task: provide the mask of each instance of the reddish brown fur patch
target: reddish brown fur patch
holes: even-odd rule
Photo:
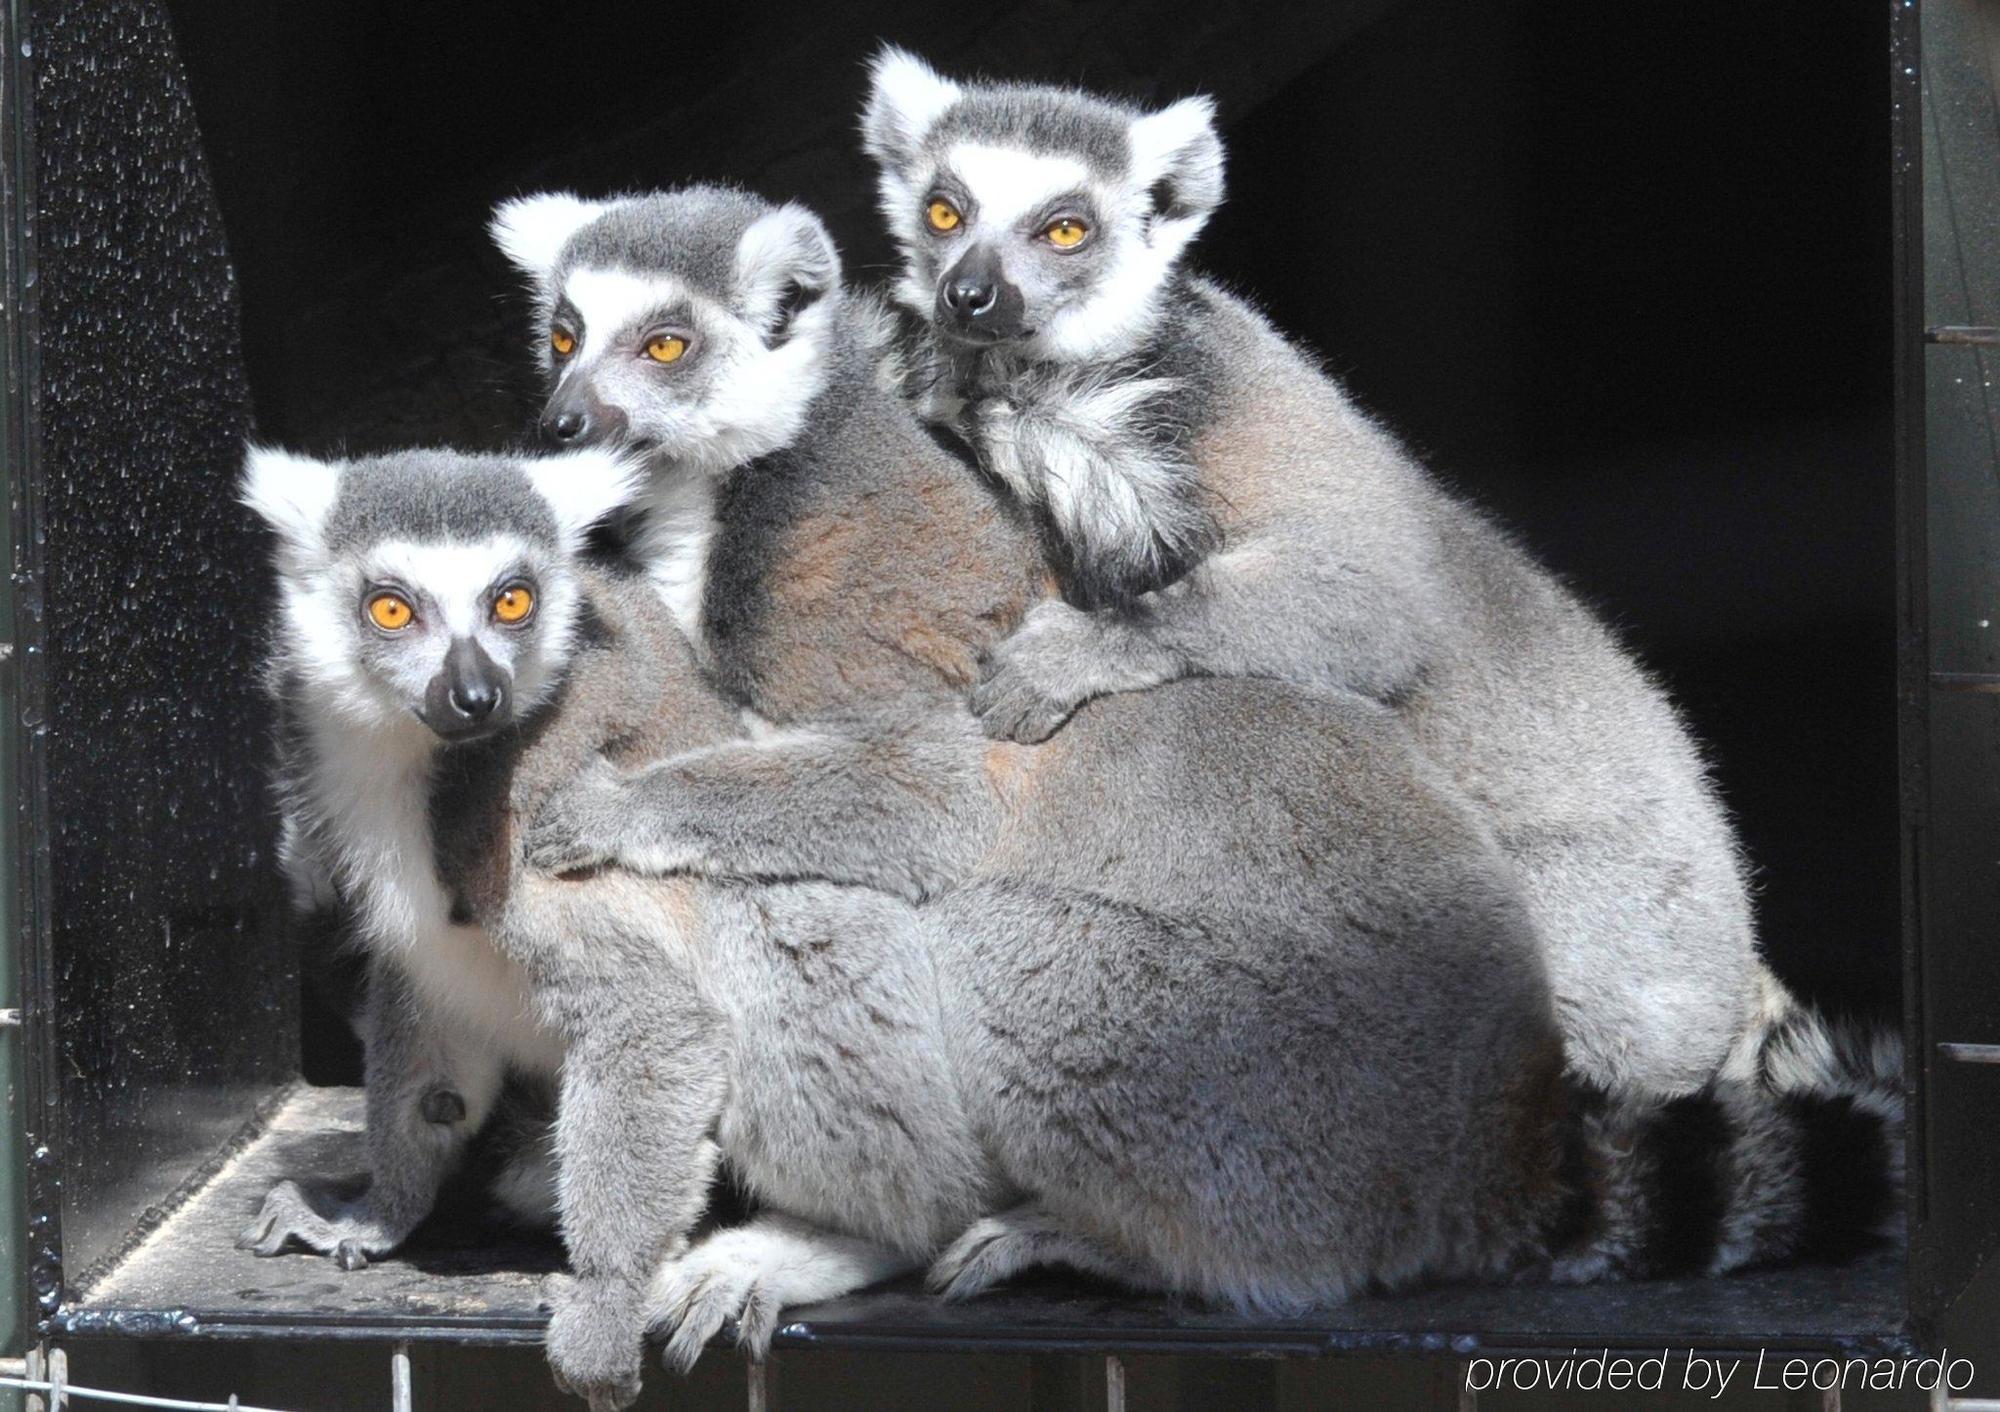
[[[912,614],[892,629],[894,643],[903,655],[927,667],[953,688],[968,689],[976,678],[976,652],[972,642],[948,632],[946,626]]]
[[[771,611],[765,637],[757,646],[758,708],[778,720],[917,688],[961,694],[976,681],[980,659],[1020,623],[1041,573],[1039,553],[1031,538],[955,467],[860,496],[837,513],[806,517],[791,527],[770,579]]]
[[[781,612],[806,611],[830,595],[854,585],[857,542],[864,539],[870,527],[863,522],[840,515],[824,515],[805,520],[795,526],[788,540],[789,554],[781,560],[769,586],[773,602]]]
[[[692,940],[703,934],[699,928],[700,916],[694,901],[694,888],[708,885],[687,878],[662,878],[653,881],[651,890],[667,925],[678,936]]]
[[[1008,809],[1015,807],[1032,784],[1036,773],[1037,758],[1042,752],[1041,747],[1021,745],[1001,740],[988,746],[983,757],[983,765],[990,784]]]
[[[1243,525],[1258,525],[1288,513],[1296,498],[1287,485],[1333,451],[1321,437],[1330,408],[1320,405],[1322,399],[1280,380],[1261,385],[1248,403],[1257,407],[1256,415],[1231,416],[1201,431],[1191,448],[1203,485],[1215,498],[1215,510],[1228,538]]]

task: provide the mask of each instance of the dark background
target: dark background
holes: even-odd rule
[[[480,227],[497,198],[553,185],[593,193],[720,178],[811,204],[827,217],[857,279],[877,278],[890,258],[854,133],[866,55],[886,36],[954,71],[1070,81],[1148,101],[1206,89],[1220,99],[1233,194],[1197,250],[1200,265],[1255,295],[1457,488],[1495,511],[1625,632],[1706,740],[1757,872],[1763,934],[1777,970],[1809,995],[1843,1007],[1892,1008],[1899,983],[1895,798],[1886,6],[1796,0],[1745,6],[1555,0],[1373,0],[1298,8],[1177,3],[861,3],[818,9],[393,2],[318,6],[170,4],[241,288],[244,351],[261,434],[313,450],[439,440],[488,445],[520,432],[532,405],[520,300]],[[307,1072],[320,1080],[353,1076],[341,1027],[308,999]]]

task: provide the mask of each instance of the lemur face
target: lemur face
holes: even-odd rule
[[[559,446],[618,442],[695,469],[721,470],[790,442],[825,377],[825,344],[839,293],[840,262],[818,218],[796,205],[774,206],[739,191],[700,187],[601,203],[551,193],[503,203],[491,229],[503,251],[532,280],[537,297],[541,353],[551,386],[540,428]]]
[[[1118,356],[1151,325],[1161,287],[1222,196],[1222,153],[1209,100],[1195,97],[1151,115],[1061,89],[947,81],[910,54],[890,47],[877,58],[863,127],[865,146],[879,164],[882,211],[905,258],[896,298],[950,339],[968,344],[1014,346],[1027,356],[1067,362]]]
[[[246,462],[243,497],[278,535],[282,659],[299,689],[356,726],[393,731],[423,729],[447,744],[478,738],[526,716],[546,699],[567,663],[580,597],[575,565],[588,527],[630,499],[636,475],[628,463],[599,450],[529,460],[417,450],[345,462],[319,461],[254,447]]]

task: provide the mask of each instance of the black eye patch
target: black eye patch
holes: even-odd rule
[[[965,219],[969,220],[976,212],[978,204],[967,187],[953,174],[942,171],[926,189],[924,204],[941,199],[955,207]]]
[[[1086,193],[1076,190],[1043,203],[1029,223],[1030,230],[1037,234],[1060,218],[1071,217],[1092,228],[1098,226],[1099,218],[1094,205]]]
[[[577,309],[567,298],[562,298],[554,307],[551,317],[552,325],[565,329],[574,335],[582,335],[585,331],[585,325]]]
[[[698,332],[691,307],[685,304],[663,304],[626,323],[623,339],[639,346],[664,331],[688,335],[692,342],[692,335]]]

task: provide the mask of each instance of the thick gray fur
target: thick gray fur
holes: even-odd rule
[[[1535,1257],[1560,1192],[1549,1141],[1560,1112],[1559,1049],[1518,895],[1489,841],[1379,707],[1263,683],[1193,683],[1107,702],[1033,766],[964,727],[911,748],[907,789],[963,789],[924,752],[955,749],[990,795],[995,751],[1045,807],[962,811],[991,835],[948,895],[922,911],[882,891],[794,881],[753,886],[613,871],[566,879],[524,867],[521,823],[623,769],[725,749],[741,735],[736,707],[713,691],[653,586],[550,561],[534,569],[544,596],[567,577],[579,600],[570,630],[544,646],[548,686],[509,728],[435,753],[417,788],[439,887],[498,956],[521,970],[526,1024],[558,1044],[557,1195],[574,1273],[550,1283],[549,1354],[561,1382],[603,1408],[632,1399],[647,1322],[672,1330],[671,1355],[684,1364],[727,1317],[760,1349],[781,1309],[926,1263],[953,1294],[970,1294],[1028,1263],[1064,1261],[1250,1308],[1291,1309],[1427,1274],[1494,1275]],[[386,1022],[370,1028],[371,1219],[391,1243],[426,1205],[450,1148],[420,1122],[456,1017],[413,986],[377,989]],[[690,1248],[718,1162],[726,1159],[771,1214]],[[1171,866],[1157,838],[1161,804],[1213,815],[1229,801],[1229,827],[1196,830]],[[423,601],[423,565],[481,537],[447,526],[439,544],[388,530]],[[344,700],[321,678],[290,677],[293,708],[312,713]],[[314,1237],[277,1196],[261,1238]],[[484,1090],[448,1074],[476,1124]],[[1241,747],[1220,758],[1205,740],[1226,723]],[[1476,1123],[1491,1143],[1474,1161],[1461,1138]],[[1102,843],[1077,847],[1083,807]],[[1156,840],[1121,864],[1117,839]]]
[[[1547,1268],[1593,1276],[1649,1272],[1656,1183],[1611,1180],[1659,1127],[1657,1102],[1574,1108],[1528,901],[1477,807],[1420,751],[1396,710],[1351,692],[1242,678],[1184,679],[1092,700],[1046,745],[987,741],[962,703],[978,656],[1007,633],[1039,589],[1041,546],[1032,528],[920,429],[883,372],[879,311],[861,297],[829,289],[796,434],[724,469],[705,519],[700,661],[753,714],[751,731],[633,769],[592,768],[558,788],[528,828],[528,857],[537,867],[633,878],[828,879],[879,909],[873,928],[770,907],[762,890],[704,895],[752,901],[770,930],[722,925],[695,948],[699,985],[744,1053],[714,1133],[772,1213],[670,1260],[655,1281],[653,1315],[683,1364],[729,1316],[755,1350],[789,1301],[835,1294],[902,1264],[928,1262],[937,1288],[968,1296],[1030,1264],[1060,1263],[1252,1310],[1302,1310],[1366,1286]],[[705,394],[694,377],[616,407],[631,423],[688,424]],[[688,459],[656,455],[648,495],[667,495],[717,464],[695,447]],[[724,308],[730,295],[672,267],[650,272]],[[1739,1262],[1789,1250],[1773,1239],[1744,1243]],[[1759,1041],[1745,1041],[1744,1093],[1756,1086]],[[1758,1193],[1729,1185],[1726,1211],[1749,1211]],[[1581,1154],[1582,1187],[1565,1187],[1564,1152]],[[1697,1158],[1731,1173],[1736,1143]]]
[[[1743,860],[1700,751],[1660,687],[1579,600],[1486,517],[1446,491],[1322,369],[1241,297],[1178,270],[1179,252],[1220,197],[1221,146],[1204,112],[1181,112],[1177,151],[1205,175],[1197,198],[1145,196],[1159,170],[1113,159],[1101,127],[1113,117],[1133,131],[1164,117],[1054,89],[952,83],[895,50],[883,55],[864,128],[883,171],[884,211],[907,256],[895,294],[920,319],[935,317],[935,284],[965,241],[994,241],[1040,330],[1090,311],[1095,342],[1082,354],[1039,335],[979,349],[937,335],[920,350],[922,401],[969,436],[985,464],[1049,525],[1072,600],[1043,602],[991,656],[971,699],[991,735],[1025,742],[1050,738],[1084,701],[1192,677],[1259,677],[1355,692],[1390,706],[1455,787],[1480,810],[1503,852],[1520,870],[1577,1072],[1615,1091],[1664,1097],[1698,1090],[1755,1032],[1770,979],[1759,958]],[[984,144],[1087,165],[1099,263],[1082,283],[1052,275],[1084,267],[1014,229],[988,230],[975,211],[1005,193],[969,190],[967,222],[946,238],[922,230],[918,209],[931,190],[963,179],[950,165],[955,143]],[[1201,516],[1212,516],[1213,543],[1202,543]]]
[[[501,716],[536,706],[567,646],[575,599],[565,573],[575,534],[517,464],[414,451],[337,466],[253,449],[244,494],[277,535],[279,613],[266,680],[281,719],[278,782],[284,817],[281,855],[301,908],[334,908],[346,919],[340,933],[368,952],[368,986],[358,1025],[365,1048],[369,1172],[365,1182],[285,1181],[270,1193],[242,1242],[266,1255],[300,1243],[354,1268],[397,1248],[428,1214],[441,1187],[499,1103],[508,1072],[552,1074],[561,1047],[526,1015],[512,970],[460,916],[430,867],[424,798],[440,743],[421,720],[454,633],[445,623],[453,614],[508,684]],[[501,628],[452,596],[483,597],[519,575],[538,581],[548,607],[522,626]],[[415,605],[416,621],[402,635],[377,631],[363,617],[371,592],[391,583]],[[501,1174],[495,1190],[515,1216],[533,1220],[533,1152],[524,1148]],[[409,555],[418,543],[474,554],[446,579],[427,580]]]
[[[928,1263],[940,1289],[971,1295],[1029,1264],[1066,1263],[1248,1309],[1293,1310],[1429,1275],[1493,1277],[1549,1255],[1542,1238],[1563,1198],[1553,1148],[1563,1102],[1559,1045],[1515,886],[1488,840],[1379,707],[1262,684],[1191,683],[1094,707],[1101,719],[1027,787],[1050,795],[992,832],[979,863],[921,909],[870,888],[797,883],[750,885],[613,870],[563,878],[520,869],[514,844],[489,851],[477,822],[504,781],[506,819],[530,816],[553,784],[557,812],[621,778],[602,766],[567,786],[579,743],[610,736],[622,769],[657,749],[682,762],[705,727],[708,753],[732,748],[733,715],[715,698],[706,719],[683,703],[702,686],[692,656],[624,655],[636,623],[669,621],[646,593],[625,591],[602,649],[580,653],[550,724],[501,772],[467,756],[467,783],[445,782],[438,827],[476,846],[444,863],[495,937],[536,979],[538,1008],[570,1038],[558,1127],[564,1221],[580,1283],[559,1286],[551,1349],[561,1367],[611,1367],[635,1334],[629,1300],[635,1253],[658,1260],[646,1306],[684,1366],[726,1319],[760,1352],[782,1308]],[[768,1214],[683,1249],[716,1160],[726,1160]],[[1173,867],[1162,850],[1122,864],[1118,844],[1157,835],[1161,801],[1209,810],[1236,800],[1230,829],[1192,831]],[[660,688],[662,728],[636,750],[623,706],[602,725],[606,685]],[[1190,746],[1226,718],[1245,747],[1223,763]],[[977,761],[990,749],[967,730],[959,746]],[[916,783],[953,790],[949,768]]]

